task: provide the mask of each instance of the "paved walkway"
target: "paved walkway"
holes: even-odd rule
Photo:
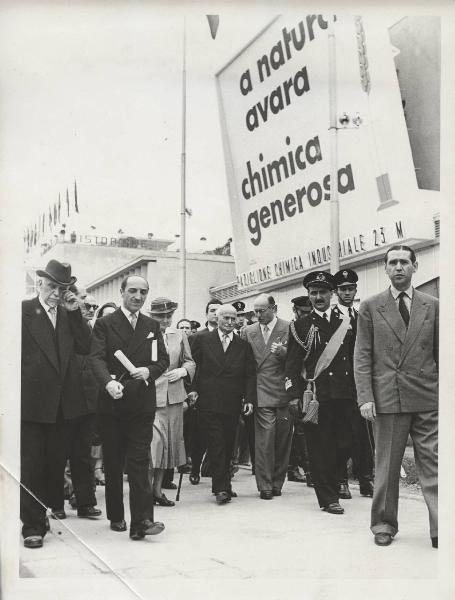
[[[410,585],[430,593],[438,573],[438,552],[430,547],[427,509],[420,496],[402,497],[400,501],[400,531],[391,547],[377,548],[369,531],[369,515],[371,499],[361,497],[353,486],[353,500],[342,501],[346,511],[342,516],[326,514],[318,508],[313,490],[300,483],[286,483],[281,497],[269,501],[259,500],[254,479],[248,469],[241,469],[235,476],[233,486],[240,496],[227,505],[217,506],[210,492],[210,479],[202,478],[199,486],[192,486],[185,475],[180,502],[174,508],[155,508],[155,519],[165,521],[166,529],[161,535],[147,537],[145,541],[132,542],[126,533],[113,533],[105,517],[95,521],[76,518],[75,511],[67,508],[68,519],[60,524],[51,520],[51,529],[41,550],[29,550],[21,547],[21,576],[55,581],[56,587],[68,578],[76,578],[82,583],[103,581],[103,589],[110,597],[135,598],[125,583],[111,573],[111,568],[143,598],[164,598],[221,597],[304,598],[343,598],[340,580],[351,580],[349,598],[357,597],[356,593],[364,588],[369,600],[376,598],[376,592],[380,587],[382,599],[387,585],[396,590],[394,580],[411,579]],[[98,487],[97,496],[104,515],[104,489]],[[168,497],[174,499],[176,493],[169,490]],[[372,585],[368,578],[381,585]],[[396,597],[388,594],[388,600]]]

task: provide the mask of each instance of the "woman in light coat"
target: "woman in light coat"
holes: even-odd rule
[[[192,380],[196,367],[186,335],[183,331],[171,327],[172,318],[178,304],[167,298],[160,297],[151,301],[150,316],[159,322],[170,360],[169,369],[155,381],[156,393],[156,412],[153,437],[151,445],[151,469],[154,503],[163,506],[172,506],[176,503],[166,498],[162,491],[162,483],[165,469],[178,467],[186,464],[186,458],[183,433],[183,422],[184,402],[187,396],[184,383]]]

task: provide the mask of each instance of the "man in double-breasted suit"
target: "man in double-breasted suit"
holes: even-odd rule
[[[375,481],[371,517],[371,528],[377,545],[388,546],[398,530],[398,507],[400,467],[409,434],[413,440],[416,463],[423,494],[429,510],[431,539],[434,547],[438,545],[438,514],[437,510],[438,494],[437,464],[438,422],[438,300],[412,288],[412,277],[418,266],[414,252],[409,246],[392,246],[385,256],[385,270],[391,282],[390,288],[362,302],[360,306],[354,359],[357,394],[362,416],[374,422],[376,447]]]
[[[121,283],[122,306],[114,312],[96,321],[92,335],[91,360],[93,372],[100,386],[97,411],[100,436],[102,441],[106,486],[106,508],[112,531],[125,531],[123,496],[123,471],[126,466],[130,491],[130,537],[134,540],[140,540],[146,535],[160,533],[165,526],[147,520],[148,508],[151,503],[151,492],[148,475],[150,443],[152,439],[156,402],[154,381],[165,371],[169,363],[158,322],[139,312],[145,301],[149,288],[147,281],[139,276],[127,276]],[[130,371],[113,354],[120,349],[134,366]]]
[[[212,475],[212,491],[216,496],[217,504],[224,504],[236,495],[232,490],[229,470],[237,426],[243,400],[245,400],[245,412],[250,414],[256,397],[256,385],[255,364],[252,350],[249,344],[233,333],[236,321],[236,309],[231,305],[221,305],[217,311],[218,329],[199,333],[192,338],[191,350],[196,364],[196,371],[193,388],[197,395],[197,407],[199,421],[205,432]]]
[[[289,401],[285,388],[284,366],[289,327],[289,322],[277,317],[277,308],[273,297],[262,294],[254,301],[254,311],[258,318],[258,322],[246,327],[243,332],[244,337],[252,347],[256,363],[257,375],[257,404],[254,411],[255,427],[255,473],[258,490],[262,499],[271,499],[275,496],[280,496],[288,467],[292,436],[293,420],[289,412]]]
[[[67,288],[76,281],[69,264],[51,260],[44,271],[37,270],[37,297],[22,303],[21,416],[21,482],[44,504],[53,508],[64,507],[64,470],[66,459],[66,440],[72,422],[88,413],[87,399],[82,388],[76,353],[85,354],[89,353],[90,329],[83,319],[75,294]],[[46,530],[46,510],[25,489],[21,488],[20,508],[24,545],[29,548],[41,548]]]

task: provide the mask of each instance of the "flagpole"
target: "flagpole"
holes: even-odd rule
[[[180,239],[181,243],[180,252],[181,274],[181,304],[182,316],[186,317],[186,21],[184,16],[183,33],[183,57],[182,80],[182,141],[181,164],[181,201],[180,220],[181,230]]]
[[[330,246],[331,252],[330,269],[332,274],[336,273],[339,269],[339,212],[338,189],[338,138],[337,115],[336,51],[335,24],[332,16],[329,20],[328,37],[329,81],[329,126],[331,171],[330,180]]]

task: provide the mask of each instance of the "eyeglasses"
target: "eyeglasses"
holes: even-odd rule
[[[88,303],[84,303],[85,308],[88,310],[93,309],[93,310],[97,310],[99,306],[100,305]]]

